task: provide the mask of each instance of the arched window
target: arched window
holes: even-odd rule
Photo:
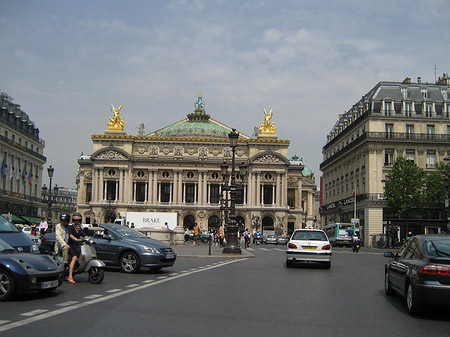
[[[183,220],[183,228],[187,228],[191,230],[194,228],[195,222],[195,217],[192,215],[186,215]]]

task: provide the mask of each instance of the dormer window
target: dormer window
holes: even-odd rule
[[[390,101],[385,101],[384,104],[384,108],[385,116],[391,116],[392,114],[392,102]]]

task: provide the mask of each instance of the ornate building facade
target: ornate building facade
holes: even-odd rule
[[[42,174],[43,166],[46,162],[46,158],[43,154],[45,143],[39,136],[39,130],[35,124],[21,108],[19,104],[14,103],[12,98],[4,92],[0,92],[0,135],[1,167],[1,183],[0,214],[6,214],[14,223],[29,223],[32,221],[38,221],[41,214],[41,209],[44,205],[41,198]]]
[[[396,157],[402,156],[428,171],[436,170],[436,164],[450,155],[450,79],[446,74],[434,84],[422,83],[419,77],[415,84],[408,77],[402,82],[380,82],[348,111],[340,116],[328,135],[326,144],[323,148],[323,161],[320,166],[322,172],[321,189],[322,196],[321,209],[324,225],[335,222],[350,222],[352,218],[359,218],[362,237],[366,245],[371,246],[377,233],[386,233],[388,226],[397,240],[404,240],[407,236],[422,233],[438,233],[445,228],[445,219],[432,219],[421,221],[398,219],[394,223],[385,213],[384,186]]]
[[[93,147],[92,155],[80,155],[77,179],[78,189],[78,209],[83,215],[87,223],[104,222],[118,218],[121,212],[177,212],[179,226],[191,228],[197,222],[203,230],[214,230],[224,223],[224,206],[228,197],[223,191],[224,179],[221,172],[221,166],[225,162],[230,164],[232,153],[228,136],[232,128],[211,118],[206,112],[203,98],[199,94],[194,113],[187,114],[187,118],[145,135],[143,123],[138,129],[138,135],[129,135],[124,132],[124,120],[120,115],[121,106],[110,110],[114,113],[108,123],[108,130],[103,134],[92,135]],[[242,228],[257,229],[261,230],[263,226],[274,226],[279,234],[285,234],[308,224],[312,225],[314,217],[314,194],[316,189],[313,175],[300,160],[288,161],[289,140],[277,139],[271,112],[264,111],[264,121],[257,130],[258,135],[251,137],[240,132],[236,154],[236,166],[245,167],[245,176],[237,174],[238,192],[236,198],[236,219]]]

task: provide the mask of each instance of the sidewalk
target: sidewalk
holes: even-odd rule
[[[220,246],[215,246],[213,242],[211,245],[211,254],[209,254],[209,243],[199,243],[199,246],[193,246],[191,241],[188,246],[184,245],[171,245],[178,257],[191,257],[196,258],[200,257],[205,258],[209,257],[218,258],[254,258],[255,256],[241,246],[242,254],[223,254],[223,248],[220,248]]]

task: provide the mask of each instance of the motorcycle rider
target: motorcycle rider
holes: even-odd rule
[[[82,239],[85,235],[81,229],[81,224],[82,216],[80,212],[75,212],[72,217],[73,224],[68,227],[69,240],[68,242],[70,246],[69,251],[70,260],[71,258],[69,269],[69,275],[67,281],[72,284],[76,283],[73,278],[73,273],[77,260],[81,253],[81,246],[80,242],[84,239]]]
[[[70,247],[68,243],[69,239],[68,232],[68,225],[70,221],[70,213],[62,213],[60,216],[60,223],[56,225],[55,232],[56,237],[55,246],[55,253],[57,254],[62,253],[63,257],[65,271],[68,267],[68,253]]]
[[[354,232],[352,238],[352,249],[354,252],[358,250],[357,245],[360,245],[360,239],[357,234],[358,233]]]

